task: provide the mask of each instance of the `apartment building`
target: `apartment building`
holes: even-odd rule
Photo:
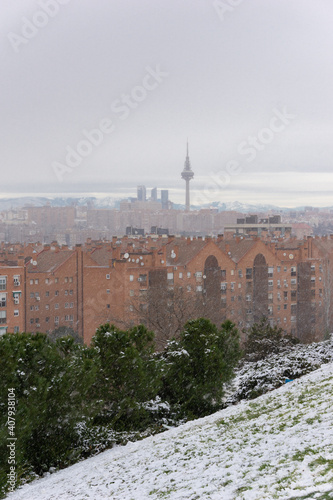
[[[16,246],[10,253],[3,247],[0,259],[0,333],[19,331],[50,332],[61,326],[72,327],[88,344],[99,325],[110,321],[123,328],[142,321],[151,327],[159,323],[158,334],[163,334],[163,324],[172,321],[166,315],[172,299],[185,319],[204,315],[218,324],[227,318],[235,322],[242,331],[264,316],[287,332],[295,335],[303,341],[319,340],[333,328],[333,297],[331,293],[333,282],[333,238],[282,239],[273,242],[255,238],[236,237],[230,240],[220,236],[216,238],[191,238],[152,235],[148,236],[113,238],[110,242],[88,240],[85,244],[70,248],[53,243],[49,245]]]

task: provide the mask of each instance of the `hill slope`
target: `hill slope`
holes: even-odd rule
[[[179,427],[124,447],[118,447],[27,485],[8,496],[9,500],[111,499],[128,500],[168,498],[173,499],[239,499],[250,500],[254,499],[333,498],[333,364],[328,364],[310,374],[251,401],[245,401],[205,418],[188,423]]]

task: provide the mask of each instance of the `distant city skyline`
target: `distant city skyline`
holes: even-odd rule
[[[2,122],[0,138],[1,196],[10,196],[22,193],[62,194],[83,193],[121,197],[133,196],[137,185],[168,190],[171,202],[184,203],[184,181],[180,178],[184,160],[184,146],[189,138],[191,163],[195,176],[191,183],[191,204],[216,201],[271,204],[292,207],[308,204],[315,206],[331,206],[333,198],[333,102],[331,96],[333,69],[331,61],[333,3],[329,0],[257,0],[238,2],[210,0],[141,0],[99,0],[96,4],[90,0],[52,1],[54,8],[51,12],[46,1],[18,0],[0,4],[0,25],[2,66],[0,99]]]

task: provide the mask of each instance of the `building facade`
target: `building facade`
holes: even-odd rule
[[[265,315],[272,325],[276,325],[306,342],[323,339],[326,333],[332,331],[333,293],[333,238],[280,239],[277,243],[260,239],[235,237],[231,241],[221,236],[214,238],[191,238],[152,235],[145,236],[114,238],[108,242],[87,240],[85,244],[69,248],[55,243],[41,247],[37,245],[24,247],[19,245],[9,253],[3,249],[0,265],[0,333],[24,331],[34,332],[39,331],[50,333],[62,326],[72,328],[89,344],[99,325],[110,321],[123,328],[143,321],[161,338],[167,330],[166,325],[171,325],[170,334],[175,333],[187,319],[204,316],[219,324],[227,318],[235,322],[243,332]]]

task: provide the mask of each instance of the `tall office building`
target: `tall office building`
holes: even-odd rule
[[[157,188],[155,187],[156,188],[152,188],[151,191],[151,201],[157,202]]]
[[[186,159],[184,164],[184,168],[181,174],[181,177],[185,180],[186,184],[185,208],[187,212],[188,211],[190,210],[190,195],[189,184],[190,180],[194,177],[194,174],[191,168],[189,157],[188,146],[188,141],[187,144],[187,152]]]
[[[161,195],[162,209],[168,209],[169,202],[168,197],[168,190],[161,190]]]
[[[146,201],[146,187],[142,185],[141,186],[137,186],[137,200],[140,201]]]

